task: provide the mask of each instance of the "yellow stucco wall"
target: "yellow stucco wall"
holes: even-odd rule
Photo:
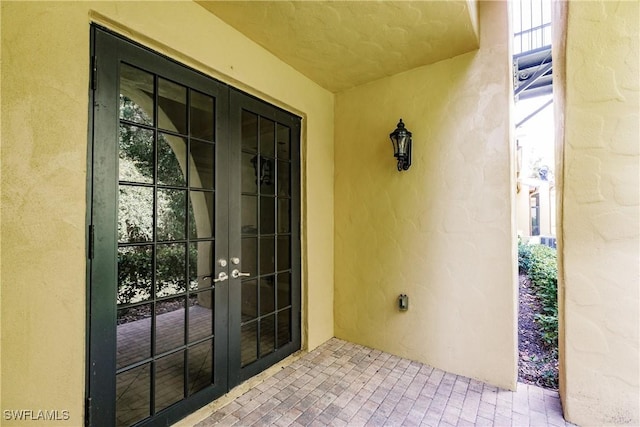
[[[525,242],[530,233],[530,220],[529,187],[522,185],[519,193],[516,194],[516,209],[517,231],[518,235],[522,237]]]
[[[507,2],[482,2],[479,6],[481,37],[480,50],[380,80],[336,95],[335,150],[335,326],[336,336],[426,363],[445,370],[508,388],[515,388],[517,374],[515,225],[514,212],[515,174],[510,135],[511,79]],[[406,172],[398,173],[388,136],[401,116],[413,136],[413,166]],[[409,311],[399,313],[396,300],[400,293],[409,295]]]
[[[557,122],[564,125],[557,140],[562,170],[558,193],[560,250],[559,277],[561,321],[560,352],[561,358],[561,393],[566,419],[581,425],[640,424],[640,362],[639,339],[640,313],[640,228],[640,124],[639,120],[640,76],[639,62],[640,42],[639,22],[640,4],[636,1],[595,1],[591,2],[569,2],[566,9],[556,4],[556,16],[566,23],[566,50],[561,50],[563,40],[555,39],[554,90],[563,88],[555,97],[565,106],[558,109]]]
[[[1,307],[2,336],[1,409],[69,410],[71,417],[66,424],[76,426],[82,424],[85,383],[85,318],[86,304],[85,255],[88,87],[89,65],[89,24],[95,19],[151,47],[222,80],[303,116],[303,314],[307,348],[314,348],[333,335],[333,128],[334,96],[253,43],[193,2],[1,2],[2,76],[1,82],[2,142]]]

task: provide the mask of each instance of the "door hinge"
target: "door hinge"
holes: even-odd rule
[[[97,63],[97,55],[96,57],[95,55],[91,57],[91,89],[96,91],[97,87],[98,74]]]
[[[88,246],[88,258],[93,260],[94,256],[94,248],[95,234],[94,229],[95,231],[95,227],[93,224],[89,225]]]
[[[90,427],[92,424],[91,416],[92,412],[91,403],[92,405],[92,400],[91,396],[86,398],[85,407],[85,425],[86,427]]]

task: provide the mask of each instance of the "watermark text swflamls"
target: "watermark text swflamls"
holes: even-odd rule
[[[70,419],[70,412],[67,410],[44,410],[22,409],[15,410],[3,410],[3,417],[5,421],[65,421]]]

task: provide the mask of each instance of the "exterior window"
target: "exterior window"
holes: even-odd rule
[[[531,236],[540,236],[540,202],[539,193],[535,193],[530,196],[530,216]]]

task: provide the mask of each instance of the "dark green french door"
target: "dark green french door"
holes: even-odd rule
[[[92,30],[91,148],[89,193],[88,344],[87,425],[164,425],[179,419],[300,348],[300,213],[299,118],[95,26]]]

